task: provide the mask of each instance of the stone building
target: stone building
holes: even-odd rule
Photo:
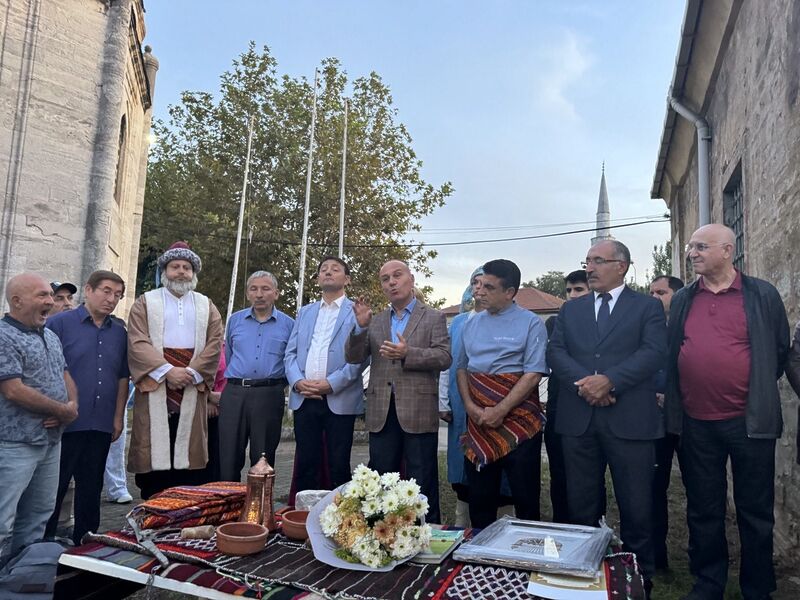
[[[736,231],[735,265],[745,272],[773,283],[782,295],[792,326],[800,317],[800,262],[797,258],[800,242],[800,5],[798,1],[688,0],[670,93],[651,196],[664,200],[670,210],[674,274],[688,280],[693,276],[680,251],[698,226],[707,222],[724,222]],[[800,543],[800,465],[796,463],[797,399],[785,382],[781,385],[785,431],[777,446],[776,477],[776,554],[795,555]]]
[[[38,271],[50,280],[71,281],[80,285],[94,269],[103,268],[118,272],[129,285],[129,293],[116,312],[125,316],[133,300],[144,193],[153,90],[158,63],[147,48],[141,46],[145,33],[143,0],[0,0],[0,170],[4,183],[0,229],[0,298],[9,277],[25,270]]]

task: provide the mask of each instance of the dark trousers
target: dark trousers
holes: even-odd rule
[[[220,461],[220,475],[223,481],[240,481],[244,462],[245,452],[249,441],[249,451],[250,465],[256,464],[263,453],[270,465],[274,466],[276,449],[280,441],[285,402],[283,385],[256,387],[244,387],[228,383],[225,388],[220,399],[219,426]]]
[[[500,496],[501,478],[504,472],[509,482],[517,519],[540,520],[541,455],[542,433],[525,441],[506,456],[478,470],[474,464],[465,458],[465,469],[470,487],[469,498],[469,509],[472,526],[476,528],[485,528],[496,520]]]
[[[55,535],[62,503],[70,482],[74,478],[75,482],[74,505],[75,518],[72,539],[76,545],[80,544],[83,535],[90,531],[97,532],[100,522],[100,508],[104,469],[111,441],[111,434],[99,431],[77,431],[62,434],[59,479],[55,508],[47,524],[45,535],[49,537]]]
[[[427,523],[440,523],[438,476],[438,433],[408,433],[402,429],[397,418],[394,400],[391,400],[385,424],[381,431],[369,434],[369,467],[381,474],[389,472],[400,472],[401,462],[405,464],[406,477],[415,479],[420,486],[422,494],[426,496],[430,506],[426,518]]]
[[[322,464],[323,444],[325,445],[331,490],[351,480],[350,458],[354,431],[355,415],[339,415],[331,411],[326,399],[304,399],[302,406],[293,412],[296,449],[295,483],[297,491],[312,489],[322,489],[319,477]]]
[[[669,530],[667,493],[669,487],[673,461],[673,457],[678,447],[679,436],[674,434],[666,434],[666,436],[655,441],[656,464],[653,485],[653,498],[652,502],[653,542],[656,569],[666,569],[668,565],[667,536]]]
[[[652,487],[655,459],[654,440],[626,440],[615,436],[609,428],[607,408],[595,408],[589,426],[582,436],[562,436],[567,478],[567,492],[570,521],[576,524],[595,526],[605,511],[605,468],[610,468],[614,490],[620,514],[620,532],[625,550],[636,553],[644,577],[649,580],[655,571],[652,538]]]
[[[718,421],[701,421],[685,416],[679,453],[683,479],[687,495],[687,518],[689,529],[689,559],[691,572],[696,578],[696,588],[711,598],[722,598],[727,581],[728,561],[728,547],[725,532],[725,521],[727,498],[727,462],[730,458],[733,483],[733,494],[741,544],[740,587],[745,600],[764,598],[776,589],[773,564],[774,488],[775,439],[748,439],[744,417]]]
[[[555,430],[555,421],[548,410],[548,420],[545,427],[544,438],[548,459],[548,465],[550,476],[550,496],[552,507],[552,521],[558,523],[569,523],[566,483],[566,471],[561,436]]]
[[[147,500],[157,493],[171,487],[199,485],[208,482],[206,469],[177,469],[171,468],[167,470],[162,470],[135,474],[135,482],[140,491],[140,495],[143,500]],[[168,423],[170,439],[170,462],[174,460],[174,450],[180,414],[175,413],[168,416]]]

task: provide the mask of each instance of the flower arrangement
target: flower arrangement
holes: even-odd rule
[[[362,563],[370,567],[379,568],[387,565],[393,561],[411,557],[427,547],[430,541],[431,531],[430,526],[420,523],[428,510],[428,503],[414,479],[401,481],[398,473],[387,473],[382,476],[362,464],[355,469],[353,478],[324,510],[320,516],[320,525],[324,534],[335,541],[339,547],[336,551],[336,556],[351,563]]]

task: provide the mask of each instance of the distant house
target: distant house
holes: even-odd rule
[[[558,313],[564,300],[542,291],[535,288],[521,288],[518,292],[515,298],[516,303],[522,307],[532,311],[539,315],[544,321]],[[446,316],[448,323],[460,312],[460,303],[441,309]]]
[[[800,191],[800,2],[793,0],[756,1],[688,0],[667,106],[651,196],[664,201],[670,210],[674,274],[688,281],[694,276],[681,250],[697,227],[710,222],[728,224],[736,234],[734,265],[742,271],[773,283],[782,295],[792,327],[800,317],[800,262],[796,259],[800,241],[799,197]],[[796,557],[800,542],[800,465],[796,461],[795,437],[798,431],[797,399],[787,384],[781,384],[785,428],[776,451],[775,529],[776,553]]]

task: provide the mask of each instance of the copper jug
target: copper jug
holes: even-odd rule
[[[275,476],[275,471],[269,464],[263,452],[258,462],[249,469],[247,476],[247,489],[245,502],[239,521],[244,522],[259,523],[266,527],[270,532],[276,529],[273,506],[273,492]]]

